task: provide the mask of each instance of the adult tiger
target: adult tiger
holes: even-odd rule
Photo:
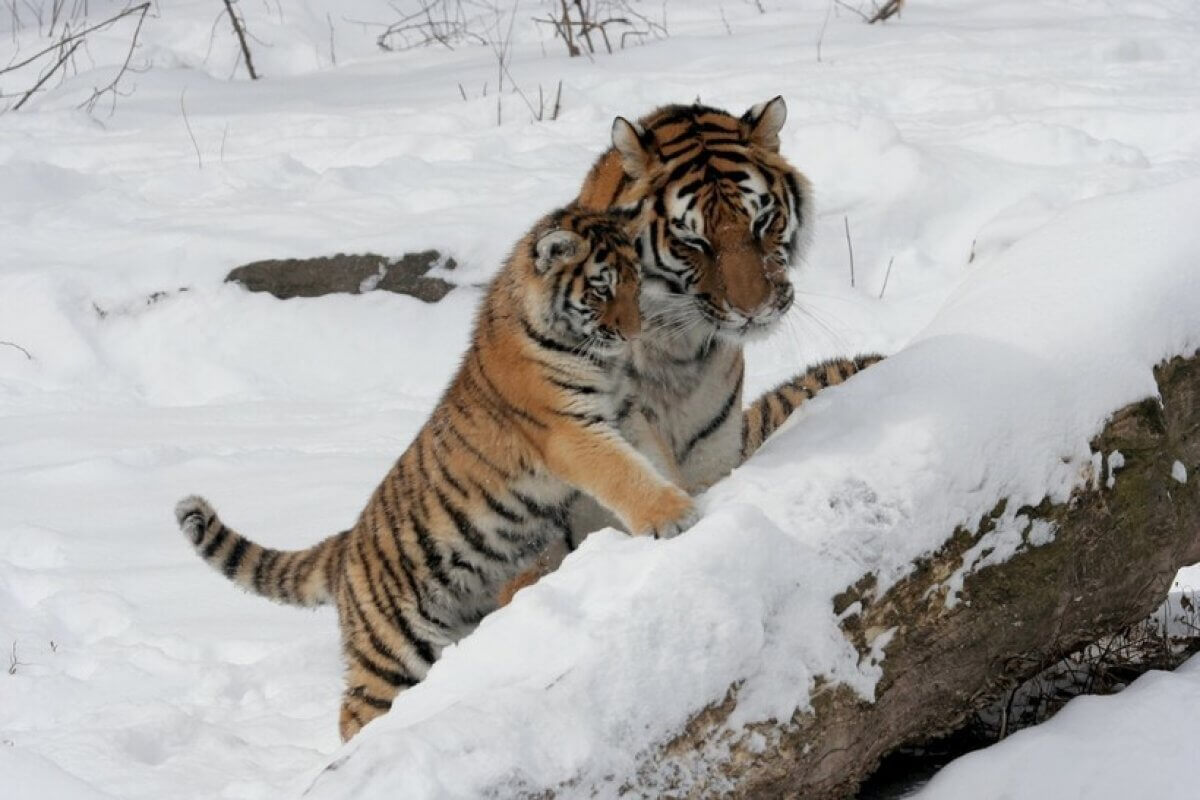
[[[635,354],[641,408],[657,436],[656,446],[674,459],[685,488],[694,493],[720,479],[757,449],[803,399],[828,384],[838,383],[881,358],[876,356],[828,361],[763,395],[743,412],[744,342],[773,330],[795,300],[788,272],[803,256],[811,238],[814,212],[809,181],[780,155],[780,132],[787,116],[783,97],[776,97],[738,116],[702,105],[665,105],[633,123],[619,116],[612,126],[612,147],[597,160],[585,180],[577,202],[590,209],[616,208],[638,213],[644,224],[634,237],[643,279],[641,302],[644,326]]]
[[[744,342],[771,331],[791,306],[795,295],[787,271],[802,258],[811,237],[813,212],[810,182],[779,154],[779,133],[787,117],[783,98],[754,106],[739,117],[701,104],[663,106],[633,123],[619,116],[612,125],[612,147],[600,156],[587,175],[577,201],[582,208],[621,210],[640,222],[633,234],[641,269],[643,330],[634,348],[632,364],[637,385],[639,431],[626,426],[621,433],[666,476],[694,494],[723,477],[755,451],[800,403],[825,387],[842,381],[882,358],[875,355],[825,361],[762,395],[743,412]],[[500,605],[554,567],[589,532],[616,521],[589,498],[580,498],[571,509],[571,538],[557,542],[540,555],[536,565],[507,584],[499,594]]]

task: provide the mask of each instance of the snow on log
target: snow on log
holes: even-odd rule
[[[430,674],[316,774],[308,794],[315,798],[660,796],[845,797],[891,747],[954,727],[969,710],[1035,670],[1039,661],[1141,619],[1160,602],[1177,567],[1200,559],[1200,404],[1200,225],[1200,181],[1189,180],[1142,192],[1081,202],[980,264],[922,333],[901,352],[810,402],[749,462],[700,498],[705,517],[689,533],[668,542],[631,539],[609,531],[594,535],[553,574],[523,592],[442,657]]]

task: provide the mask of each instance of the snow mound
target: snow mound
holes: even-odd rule
[[[882,592],[907,573],[914,558],[935,551],[959,524],[972,527],[1004,497],[1010,509],[980,543],[996,549],[977,569],[1051,536],[1035,530],[1014,510],[1047,497],[1063,503],[1073,489],[1094,484],[1089,440],[1115,409],[1156,393],[1151,368],[1160,360],[1200,349],[1200,230],[1192,222],[1200,201],[1200,181],[1193,181],[1080,203],[977,268],[912,345],[841,387],[823,393],[753,459],[701,499],[706,515],[690,533],[669,542],[633,540],[611,532],[591,538],[554,574],[484,621],[475,634],[448,650],[423,683],[400,696],[390,713],[366,728],[313,784],[314,798],[463,797],[569,785],[576,791],[614,797],[628,779],[648,780],[641,758],[682,730],[688,719],[738,687],[730,728],[790,716],[806,707],[815,679],[842,683],[871,700],[888,634],[862,659],[842,634],[831,598],[870,571]]]
[[[942,770],[926,787],[912,797],[916,800],[1006,800],[1010,798],[1087,798],[1091,800],[1119,800],[1192,796],[1196,780],[1195,766],[1200,760],[1200,743],[1194,734],[1196,709],[1200,707],[1200,657],[1194,657],[1172,673],[1150,671],[1117,695],[1099,697],[1085,696],[1072,699],[1054,718],[1036,727],[1025,729],[989,748],[961,757]]]

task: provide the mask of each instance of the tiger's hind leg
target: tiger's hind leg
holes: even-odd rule
[[[422,679],[429,665],[421,664],[418,671],[406,667],[394,653],[382,653],[368,641],[368,636],[364,635],[361,642],[348,641],[343,649],[346,666],[346,683],[339,716],[339,731],[343,741],[348,741],[366,724],[389,710],[396,696]]]
[[[339,730],[343,741],[347,741],[370,721],[387,712],[398,694],[422,680],[444,647],[455,639],[450,633],[420,618],[415,608],[397,600],[386,580],[377,584],[361,583],[361,598],[352,579],[339,599],[339,616],[346,669],[346,681],[339,718]]]

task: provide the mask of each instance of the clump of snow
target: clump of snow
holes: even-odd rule
[[[961,566],[951,574],[945,583],[948,590],[945,600],[946,608],[957,607],[966,576],[987,567],[1003,563],[1026,548],[1026,544],[1034,547],[1052,542],[1055,534],[1054,524],[1043,520],[1032,520],[1024,514],[1005,511],[995,523],[993,528],[978,538],[975,544],[963,554]]]
[[[1125,457],[1119,450],[1115,450],[1107,456],[1108,474],[1105,482],[1106,488],[1110,489],[1115,485],[1116,479],[1116,472],[1125,466]]]
[[[1054,541],[1057,532],[1056,527],[1052,522],[1038,519],[1033,521],[1026,533],[1026,538],[1030,545],[1036,547],[1044,545]]]
[[[1171,473],[1171,476],[1178,482],[1182,484],[1186,484],[1188,477],[1188,472],[1184,464],[1178,460],[1173,462]]]

